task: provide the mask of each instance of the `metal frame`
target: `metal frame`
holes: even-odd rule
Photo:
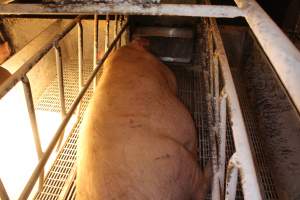
[[[118,19],[117,14],[136,15],[190,16],[195,17],[220,17],[224,18],[245,17],[251,28],[273,65],[299,113],[300,109],[300,67],[300,53],[283,33],[254,0],[234,0],[239,7],[229,6],[164,4],[147,4],[119,3],[97,3],[58,5],[24,4],[0,5],[0,14],[5,15],[37,14],[62,15],[86,14],[91,15],[106,15],[107,23],[105,51],[103,58],[98,61],[91,76],[83,88],[82,74],[80,77],[80,92],[49,145],[47,149],[41,158],[29,181],[19,199],[26,199],[44,168],[45,164],[58,141],[66,125],[87,89],[96,76],[101,66],[111,51],[119,46],[121,36],[128,24],[124,25],[118,33]],[[213,114],[210,119],[212,127],[211,132],[214,178],[212,196],[216,199],[235,199],[237,177],[239,172],[245,199],[262,199],[248,137],[234,84],[217,25],[214,19],[208,19],[211,29],[208,34],[210,49],[210,77],[205,81],[209,83],[209,106]],[[78,44],[79,74],[82,73],[83,50],[82,45],[82,27],[79,16],[60,33],[40,51],[26,62],[7,80],[0,87],[0,99],[22,79],[27,92],[30,87],[26,73],[78,23]],[[225,181],[225,148],[226,110],[228,106],[236,151],[227,168],[227,175]],[[109,18],[108,14],[115,15],[115,38],[109,47]],[[28,92],[28,109],[32,119],[33,130],[38,136],[38,130],[34,131],[34,110],[30,103],[30,92]],[[94,61],[95,57],[97,34],[96,18],[95,16]],[[219,79],[220,73],[224,81],[224,86],[220,92]],[[2,186],[0,195],[5,196],[5,190]]]

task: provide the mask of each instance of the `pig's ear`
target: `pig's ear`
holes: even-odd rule
[[[147,49],[150,45],[150,41],[148,39],[140,37],[136,38],[131,42],[132,45],[140,49]]]

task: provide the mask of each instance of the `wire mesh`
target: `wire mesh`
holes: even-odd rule
[[[80,128],[84,111],[85,111],[89,100],[92,95],[92,90],[90,87],[89,89],[83,98],[82,101],[80,113],[77,123],[73,127],[63,146],[59,152],[47,175],[42,189],[40,193],[38,193],[35,199],[44,200],[53,199],[58,199],[64,187],[74,165],[76,161],[78,135]],[[78,65],[76,60],[70,60],[64,68],[65,95],[66,101],[66,105],[67,111],[71,105],[79,91],[78,74]],[[60,107],[57,78],[55,78],[50,84],[41,97],[36,106],[38,110],[48,111],[55,112],[60,112]],[[87,80],[88,76],[92,70],[92,66],[91,61],[85,61],[83,75],[84,80]]]

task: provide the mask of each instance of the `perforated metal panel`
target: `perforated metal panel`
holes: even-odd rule
[[[57,156],[45,179],[43,187],[40,193],[36,197],[36,199],[59,199],[63,189],[66,185],[73,168],[76,161],[77,145],[78,135],[82,120],[84,112],[86,109],[89,100],[92,94],[92,90],[90,87],[86,94],[83,98],[81,106],[80,114],[78,120],[71,131],[64,144]],[[76,60],[70,60],[64,67],[64,75],[65,91],[66,105],[67,111],[71,105],[79,91],[78,76],[78,65]],[[60,112],[60,105],[57,78],[55,78],[44,92],[36,106],[38,110],[41,110],[55,112]],[[83,76],[85,81],[92,70],[91,66],[92,66],[91,61],[85,61],[84,67],[84,71]]]

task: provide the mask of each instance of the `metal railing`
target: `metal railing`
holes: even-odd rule
[[[221,38],[214,19],[209,19],[211,29],[208,34],[210,48],[210,76],[206,77],[210,99],[208,107],[213,113],[210,120],[211,125],[212,158],[214,175],[212,187],[212,199],[234,199],[236,190],[238,173],[240,175],[244,198],[249,200],[262,198],[258,182],[253,158],[237,94]],[[121,3],[97,3],[62,5],[58,6],[35,4],[9,4],[0,6],[0,14],[4,15],[39,14],[59,15],[72,14],[82,14],[95,15],[95,34],[98,27],[96,23],[97,15],[117,14],[126,15],[152,15],[231,18],[244,16],[273,65],[299,113],[300,109],[300,63],[300,53],[283,33],[254,0],[235,0],[239,7],[229,6],[161,4],[138,4],[126,2]],[[110,46],[106,43],[106,51],[102,59],[96,63],[96,44],[94,48],[94,71],[84,87],[81,74],[79,84],[80,92],[68,113],[61,112],[64,119],[47,149],[43,155],[31,178],[19,199],[26,199],[43,169],[48,158],[60,138],[67,123],[87,89],[89,84],[93,81],[98,71],[112,49],[117,46],[118,41],[128,24],[126,23],[119,32],[115,32],[115,38]],[[52,48],[56,48],[58,62],[58,70],[60,70],[58,42],[78,23],[78,46],[79,74],[82,73],[82,27],[78,16],[74,21],[67,26],[52,42],[30,59],[0,87],[0,98],[4,96],[18,81],[23,80],[26,84],[26,73]],[[227,165],[227,171],[225,165],[226,123],[227,111],[229,114],[236,151]],[[36,145],[40,146],[38,137],[38,130],[35,134]],[[223,81],[223,87],[220,89],[220,76]],[[31,118],[32,123],[36,124],[34,114]],[[34,113],[34,109],[29,105],[30,112]],[[109,26],[109,16],[107,16],[107,27]],[[95,44],[97,37],[93,38]],[[108,28],[105,34],[109,34]],[[64,103],[61,99],[62,108]],[[27,96],[31,96],[29,91]]]
[[[70,23],[47,44],[25,63],[10,77],[0,86],[0,99],[21,80],[23,83],[29,116],[31,121],[32,129],[33,134],[39,161],[30,178],[18,199],[27,199],[39,177],[39,189],[42,186],[44,177],[44,167],[48,160],[56,145],[59,147],[62,141],[65,127],[76,110],[82,98],[92,82],[96,79],[96,76],[105,60],[111,52],[117,45],[122,35],[128,26],[127,22],[117,30],[116,28],[116,34],[114,39],[110,45],[106,41],[107,49],[102,58],[98,59],[95,57],[94,69],[91,75],[85,84],[83,86],[83,33],[81,21],[81,16],[78,16]],[[26,74],[42,59],[44,55],[53,48],[55,49],[57,73],[59,88],[60,103],[61,107],[62,122],[44,153],[42,150],[36,118],[31,89],[30,82]],[[78,58],[79,80],[79,93],[67,113],[66,110],[64,92],[63,71],[61,49],[59,42],[63,38],[77,25],[78,27]],[[0,197],[8,200],[9,198],[2,182],[0,182]],[[94,39],[94,55],[97,56],[98,50],[97,46],[98,34]],[[109,39],[109,33],[107,30],[105,38]],[[98,18],[94,17],[95,24],[98,24]],[[118,20],[116,23],[120,23]]]
[[[205,78],[208,91],[208,104],[210,111],[210,135],[212,154],[213,177],[212,192],[212,199],[216,200],[223,199],[234,200],[237,185],[238,175],[240,176],[243,193],[245,199],[254,199],[258,200],[262,198],[254,162],[253,156],[251,152],[250,144],[237,94],[222,41],[215,19],[209,19],[208,44],[210,52],[209,53],[209,72],[207,77]],[[231,125],[236,152],[232,156],[227,166],[227,170],[225,170],[226,158],[225,150],[226,140],[226,117],[229,116]],[[221,80],[223,84],[221,88]]]

